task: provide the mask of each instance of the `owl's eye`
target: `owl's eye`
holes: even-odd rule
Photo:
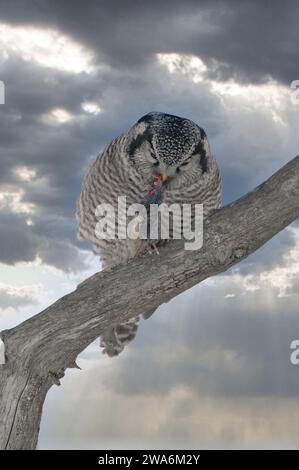
[[[151,156],[155,162],[153,164],[154,166],[158,166],[159,164],[159,162],[155,154],[156,153],[151,152]]]
[[[184,166],[185,166],[190,163],[191,159],[191,157],[189,158],[180,165],[181,167]]]
[[[158,165],[159,167],[159,162],[155,154],[153,153],[151,153],[151,157],[152,157],[154,161],[153,166],[157,167]]]

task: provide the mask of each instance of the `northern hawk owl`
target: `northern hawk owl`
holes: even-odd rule
[[[221,205],[221,182],[217,164],[210,150],[206,134],[203,129],[189,119],[159,112],[150,112],[138,120],[131,129],[112,140],[92,163],[84,179],[81,193],[77,202],[78,238],[93,243],[94,251],[100,258],[104,270],[127,261],[135,256],[147,246],[146,240],[138,243],[130,238],[122,239],[100,239],[95,232],[98,221],[96,210],[97,206],[104,203],[112,205],[117,213],[118,196],[126,196],[127,205],[138,203],[144,204],[149,201],[157,177],[161,183],[153,202],[171,204],[203,204],[203,212],[204,218]],[[125,345],[135,337],[140,316],[109,329],[101,336],[101,344],[104,352],[111,356],[117,355],[123,350]],[[152,312],[146,312],[144,318],[148,317]]]

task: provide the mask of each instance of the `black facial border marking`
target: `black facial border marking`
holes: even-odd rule
[[[152,135],[148,128],[143,132],[143,134],[138,135],[136,138],[131,141],[128,149],[129,157],[130,159],[134,161],[134,155],[137,149],[140,148],[140,147],[144,141],[148,141],[152,147]]]
[[[207,138],[206,135],[205,131],[201,128],[198,129],[200,129],[200,133],[201,139],[196,146],[193,154],[199,154],[200,156],[200,161],[199,161],[202,172],[203,173],[207,172],[208,161],[207,157],[207,153],[203,145],[203,141]]]

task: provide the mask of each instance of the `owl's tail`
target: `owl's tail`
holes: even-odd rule
[[[103,349],[103,353],[104,353],[111,357],[119,355],[122,352],[126,345],[134,339],[136,335],[139,323],[140,318],[141,317],[137,316],[112,328],[110,328],[105,332],[103,334],[100,339],[100,345]]]
[[[139,326],[140,316],[137,316],[112,328],[110,328],[101,336],[100,341],[100,345],[103,349],[103,353],[108,355],[110,357],[116,356],[120,354],[128,343],[130,343],[135,337]],[[154,309],[142,315],[143,319],[147,319],[154,313],[156,309]]]

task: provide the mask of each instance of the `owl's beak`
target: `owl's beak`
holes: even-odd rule
[[[163,183],[168,179],[168,175],[165,173],[161,173],[160,176]]]

